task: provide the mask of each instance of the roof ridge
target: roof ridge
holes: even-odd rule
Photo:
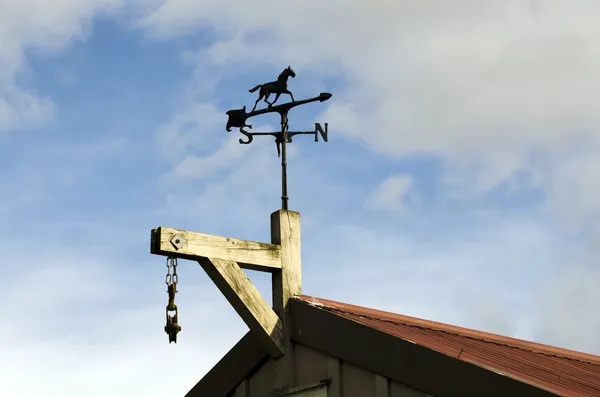
[[[524,340],[456,326],[399,314],[372,309],[355,305],[347,304],[309,296],[300,296],[296,298],[304,301],[309,304],[331,311],[353,315],[379,321],[395,324],[399,324],[421,329],[427,329],[468,338],[472,340],[477,340],[501,346],[509,347],[532,353],[538,354],[549,357],[555,357],[593,365],[600,366],[600,357],[589,354]],[[357,312],[346,311],[341,307],[336,306],[352,307],[357,309]],[[369,314],[364,311],[366,310],[376,313]],[[377,316],[377,312],[385,316]],[[393,318],[386,318],[386,316]]]

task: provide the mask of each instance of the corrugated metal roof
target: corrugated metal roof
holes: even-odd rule
[[[331,312],[337,315],[455,358],[542,388],[563,396],[584,397],[600,396],[600,356],[593,355],[464,328],[332,301],[308,296],[302,296],[296,298]]]

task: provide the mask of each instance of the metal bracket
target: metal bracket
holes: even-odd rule
[[[180,249],[186,244],[186,240],[178,234],[176,234],[171,240],[171,244],[178,250]]]

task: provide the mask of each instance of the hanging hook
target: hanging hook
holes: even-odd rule
[[[177,259],[169,257],[167,260],[167,264],[168,272],[166,277],[166,281],[168,288],[168,293],[169,297],[167,306],[166,307],[166,324],[164,328],[165,332],[169,335],[169,343],[173,342],[177,343],[177,333],[181,331],[181,327],[178,323],[178,309],[174,301],[177,291],[176,287],[177,287],[178,278],[176,270],[177,266]],[[173,316],[169,315],[169,312],[174,312]],[[171,269],[174,272],[171,274]]]

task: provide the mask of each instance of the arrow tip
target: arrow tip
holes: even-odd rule
[[[322,93],[319,95],[319,99],[322,103],[323,102],[331,98],[332,96],[332,94],[330,93]]]

